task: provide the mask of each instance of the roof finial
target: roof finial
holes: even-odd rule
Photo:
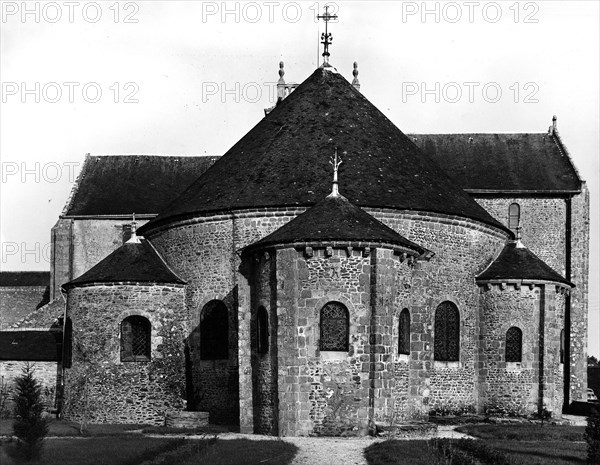
[[[284,66],[284,62],[280,60],[279,67],[279,79],[277,85],[277,102],[279,102],[285,98],[285,86],[284,73],[285,75]]]
[[[322,55],[324,60],[322,67],[330,67],[329,58],[330,54],[328,48],[332,41],[332,34],[328,32],[328,22],[333,19],[337,19],[339,17],[334,14],[332,15],[328,13],[329,5],[325,5],[325,15],[317,15],[317,19],[323,19],[325,23],[325,32],[321,34],[321,42],[324,46],[324,51]]]
[[[358,78],[359,71],[358,70],[358,63],[355,61],[353,64],[353,71],[352,73],[354,77],[352,84],[357,90],[360,90],[360,84]]]
[[[329,197],[339,197],[338,182],[338,167],[342,164],[343,160],[340,158],[338,158],[338,149],[336,146],[334,156],[331,156],[330,163],[333,167],[333,176],[332,191]]]
[[[552,133],[555,134],[557,133],[557,117],[555,114],[552,119]]]
[[[137,229],[136,224],[135,213],[132,214],[131,230],[131,234],[130,239],[126,242],[129,243],[140,243],[139,237],[137,236],[136,229]]]
[[[521,231],[522,229],[520,225],[515,228],[515,237],[516,247],[518,248],[522,248],[524,247],[521,241],[522,236]]]

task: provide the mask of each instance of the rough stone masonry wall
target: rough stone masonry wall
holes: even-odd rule
[[[266,252],[258,255],[253,278],[253,285],[251,328],[252,389],[253,395],[254,432],[259,434],[278,435],[277,365],[277,356],[278,352],[276,332],[277,326],[276,302],[272,300],[273,294],[272,287],[274,279],[275,265],[275,256]],[[257,326],[257,311],[261,306],[266,310],[268,317],[268,351],[264,353],[258,353]]]
[[[475,200],[482,206],[495,218],[504,225],[508,227],[508,208],[513,203],[520,204],[520,220],[522,240],[523,244],[546,263],[563,276],[565,276],[566,238],[566,204],[564,198],[546,198],[515,197],[511,198],[476,198]]]
[[[29,314],[47,303],[49,298],[49,290],[48,286],[18,286],[16,287],[0,287],[0,330],[6,330]]]
[[[284,210],[269,212],[263,210],[201,218],[153,232],[148,237],[174,271],[188,283],[186,287],[186,304],[189,310],[188,319],[194,330],[198,328],[200,311],[207,302],[214,299],[223,300],[230,310],[230,357],[226,364],[209,364],[200,361],[198,356],[194,356],[194,344],[190,347],[192,358],[192,374],[196,396],[196,408],[211,411],[211,418],[221,418],[222,422],[239,423],[243,432],[253,433],[253,397],[252,392],[250,330],[251,320],[250,289],[246,278],[239,271],[240,259],[237,253],[241,248],[256,241],[277,229],[305,209]]]
[[[411,341],[418,337],[419,344],[411,344],[409,367],[409,394],[418,410],[418,401],[433,413],[443,413],[473,411],[478,403],[478,392],[475,385],[475,366],[479,333],[479,290],[475,283],[475,277],[480,274],[499,253],[505,244],[507,234],[470,220],[416,213],[408,215],[397,215],[387,210],[369,210],[372,214],[405,237],[433,251],[435,255],[429,262],[419,262],[414,270],[411,285]],[[458,363],[434,362],[434,317],[437,306],[444,301],[453,302],[458,308],[460,316],[460,351]]]
[[[48,362],[4,361],[0,361],[0,379],[3,387],[8,394],[4,404],[1,403],[2,399],[0,399],[0,419],[5,415],[12,415],[14,407],[13,397],[15,393],[15,379],[23,374],[23,370],[28,363],[33,370],[33,375],[40,383],[42,387],[42,397],[46,410],[48,411],[56,407],[56,395],[59,388],[59,372],[60,368],[58,362]]]
[[[403,265],[397,260],[394,267],[396,276],[396,294],[392,323],[392,344],[390,348],[390,359],[394,364],[389,371],[393,371],[393,392],[394,406],[392,416],[385,419],[391,424],[423,417],[427,412],[424,408],[421,395],[417,392],[411,395],[409,369],[410,355],[398,354],[399,334],[399,319],[402,309],[407,308],[411,317],[411,328],[416,324],[420,323],[417,316],[412,314],[412,302],[411,298],[413,266]],[[423,334],[410,330],[410,352],[422,353],[425,346]],[[418,377],[413,376],[412,384],[417,391],[419,387]]]
[[[225,301],[236,292],[239,329],[237,336],[237,359],[232,355],[229,366],[231,375],[238,377],[238,359],[239,366],[239,405],[241,429],[246,432],[253,432],[253,412],[250,339],[251,309],[248,282],[238,271],[240,260],[236,252],[242,247],[254,242],[277,229],[305,209],[290,209],[250,211],[190,220],[153,231],[148,236],[172,269],[188,282],[186,300],[190,313],[189,318],[211,299],[218,298]],[[367,209],[372,214],[408,238],[433,250],[437,255],[413,280],[413,289],[421,287],[411,309],[411,316],[415,311],[418,331],[423,334],[424,351],[414,354],[415,359],[411,360],[416,385],[412,387],[413,392],[423,395],[425,404],[431,404],[432,393],[429,370],[433,368],[431,342],[432,315],[436,305],[454,295],[460,307],[464,304],[472,315],[478,304],[478,292],[473,278],[483,270],[499,252],[506,239],[505,234],[476,222],[438,215]],[[443,384],[436,388],[439,403],[446,398],[451,404],[456,398],[461,402],[473,401],[473,361],[465,360],[464,368],[450,371],[457,376],[453,382],[457,390],[451,395],[444,394]],[[294,259],[281,266],[281,259],[287,260],[285,253],[278,260],[277,293],[286,295],[291,309],[296,295],[294,289],[281,289],[281,279],[295,279]],[[313,430],[310,418],[306,417],[296,423],[298,415],[286,411],[288,416],[280,426],[281,434],[298,429]],[[470,330],[465,333],[464,346],[461,353],[474,352],[468,343],[474,336]],[[282,337],[292,338],[284,327],[278,327],[279,346],[286,346]],[[279,375],[279,397],[281,402],[283,378]],[[229,406],[234,402],[230,392],[220,398],[228,398]],[[282,314],[282,304],[279,298],[277,313]],[[280,419],[286,406],[280,403]],[[278,359],[280,373],[282,357],[280,353]],[[469,320],[466,327],[475,327]]]
[[[351,250],[349,256],[346,249],[332,248],[330,257],[325,255],[325,248],[315,248],[313,257],[304,257],[303,252],[290,249],[279,250],[277,260],[279,367],[280,428],[283,435],[365,435],[368,428],[370,349],[369,343],[370,285],[371,264],[369,256],[363,256],[363,250]],[[330,301],[342,302],[349,310],[350,336],[348,352],[323,352],[319,351],[320,309]]]
[[[70,289],[68,295],[68,314],[73,324],[73,349],[72,368],[65,370],[65,419],[81,421],[86,414],[92,423],[138,423],[162,425],[167,411],[185,409],[185,362],[183,341],[188,332],[185,315],[184,292],[182,287],[162,285],[102,285]],[[123,319],[133,314],[147,317],[151,324],[151,362],[120,362],[120,325]]]
[[[483,286],[480,294],[481,305],[480,338],[478,372],[480,404],[484,412],[495,415],[526,415],[538,412],[538,388],[540,308],[540,286],[533,289],[524,285],[517,288],[510,284],[504,289],[495,284],[490,290]],[[506,333],[509,328],[515,326],[522,330],[522,363],[507,363],[505,359],[506,341]]]
[[[589,267],[589,224],[590,220],[589,201],[589,192],[585,183],[582,187],[582,193],[573,197],[571,201],[571,280],[577,286],[571,290],[569,299],[571,311],[570,356],[570,401],[587,400],[587,358],[588,324]]]

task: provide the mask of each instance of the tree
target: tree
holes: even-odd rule
[[[33,460],[37,459],[41,450],[44,438],[48,432],[48,424],[47,420],[43,415],[44,404],[42,400],[42,388],[40,383],[34,376],[35,367],[27,363],[23,369],[23,374],[15,379],[15,385],[16,391],[14,399],[15,407],[14,406],[15,419],[13,425],[13,429],[14,435],[18,438],[17,449],[17,453],[27,460]]]

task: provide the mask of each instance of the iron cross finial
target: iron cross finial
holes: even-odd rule
[[[317,19],[323,19],[325,23],[325,32],[321,34],[321,42],[324,46],[324,51],[322,55],[324,59],[324,64],[328,64],[330,54],[328,50],[329,45],[332,43],[332,34],[328,32],[328,23],[330,20],[334,20],[339,17],[335,14],[329,14],[328,10],[330,5],[325,5],[325,15],[317,15]]]

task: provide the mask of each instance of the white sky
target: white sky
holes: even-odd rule
[[[278,61],[285,61],[286,81],[302,82],[318,65],[318,37],[324,26],[314,21],[315,11],[322,13],[325,2],[199,2],[195,1],[77,2],[25,2],[29,13],[23,16],[23,2],[2,1],[0,76],[2,87],[0,119],[2,270],[48,270],[50,229],[56,221],[86,154],[165,154],[174,155],[223,154],[263,117],[263,109],[272,105],[271,86],[278,78]],[[340,21],[329,26],[334,38],[330,51],[332,64],[350,81],[353,61],[359,61],[361,91],[405,133],[470,132],[545,132],[556,113],[560,133],[591,193],[590,311],[589,354],[600,355],[599,266],[599,204],[600,178],[599,155],[599,2],[503,2],[390,2],[339,2],[333,4]],[[103,92],[95,104],[96,88]],[[497,88],[503,93],[494,103]]]

